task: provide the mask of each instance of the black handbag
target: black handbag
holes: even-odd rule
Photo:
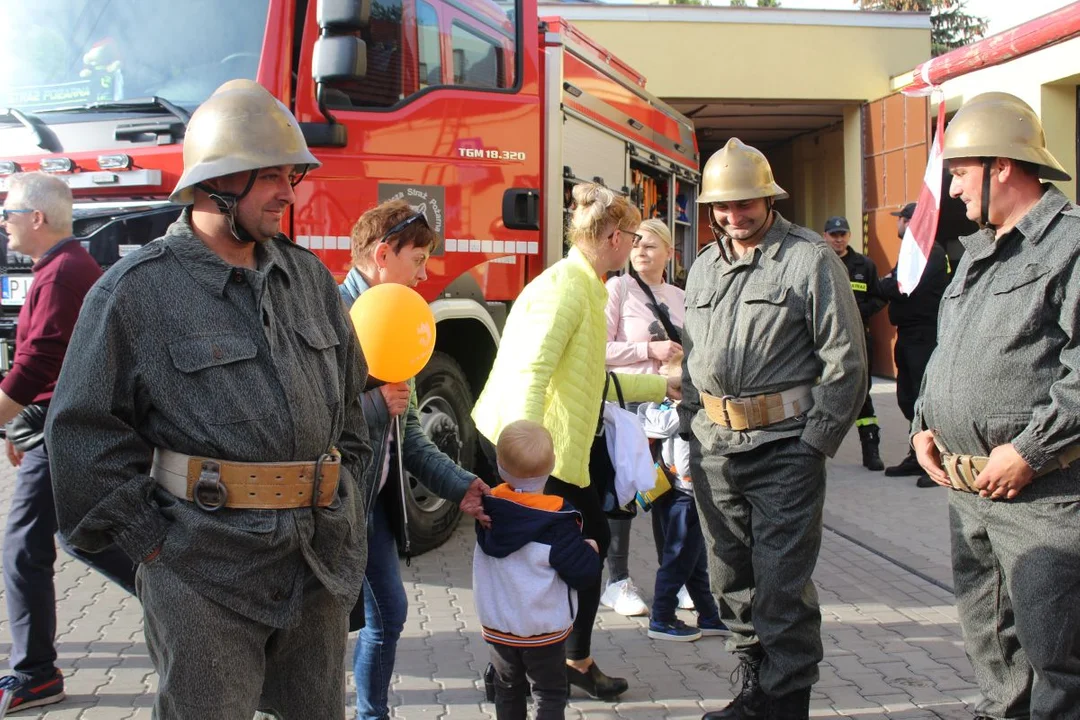
[[[620,407],[625,411],[626,407],[620,384],[616,375],[609,372],[606,377],[598,425],[590,453],[589,469],[590,483],[595,486],[601,501],[601,506],[606,515],[611,518],[631,518],[636,516],[636,505],[632,502],[624,507],[619,505],[615,485],[615,470],[607,448],[603,417],[603,401],[607,396],[609,384],[613,382]]]
[[[8,422],[5,429],[6,437],[19,452],[24,453],[34,449],[44,443],[45,422],[48,409],[48,403],[27,405],[15,418]]]

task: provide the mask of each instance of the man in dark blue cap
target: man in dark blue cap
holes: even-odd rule
[[[829,219],[824,226],[824,237],[827,243],[838,255],[847,269],[852,289],[861,315],[866,337],[868,380],[872,347],[869,326],[870,317],[884,307],[885,303],[877,290],[878,276],[875,264],[867,256],[857,252],[849,247],[850,227],[846,218],[838,216]],[[869,390],[868,382],[866,397],[856,423],[860,437],[864,467],[873,471],[882,471],[884,466],[879,454],[880,430]]]
[[[899,292],[895,267],[890,274],[880,280],[879,287],[882,296],[889,301],[889,320],[897,329],[897,338],[894,348],[894,359],[897,370],[897,401],[902,412],[909,422],[914,418],[914,408],[927,364],[937,344],[937,317],[942,295],[951,277],[951,269],[945,249],[935,241],[918,285],[908,296]],[[885,468],[885,475],[891,477],[917,476],[916,486],[927,488],[935,485],[917,462],[914,451],[909,448],[909,453],[899,464]],[[898,218],[898,235],[902,240],[917,205],[912,202],[890,214]]]

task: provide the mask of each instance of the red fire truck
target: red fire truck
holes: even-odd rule
[[[385,199],[401,197],[423,212],[441,239],[420,290],[430,302],[438,324],[437,352],[418,380],[422,422],[434,442],[469,467],[477,440],[468,413],[490,369],[507,310],[523,285],[564,254],[563,221],[573,183],[592,180],[633,196],[646,216],[665,218],[673,228],[681,250],[670,272],[683,273],[696,248],[694,201],[700,165],[692,123],[646,91],[646,79],[562,19],[539,17],[533,0],[113,0],[6,0],[0,55],[0,129],[0,197],[13,174],[41,169],[68,180],[77,198],[75,234],[104,267],[161,234],[180,210],[166,201],[182,170],[182,141],[189,114],[226,79],[255,78],[293,110],[322,166],[301,184],[285,230],[296,242],[312,250],[339,279],[350,269],[349,230],[362,211]],[[414,549],[420,552],[443,541],[455,525],[459,511],[413,482],[409,509]],[[8,252],[3,238],[1,369],[10,363],[16,314],[32,278],[28,259]]]

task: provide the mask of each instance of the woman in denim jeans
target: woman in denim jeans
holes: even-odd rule
[[[406,469],[437,496],[460,503],[461,510],[486,524],[481,497],[489,492],[487,485],[446,456],[424,434],[420,425],[413,381],[384,384],[363,393],[362,405],[375,455],[362,482],[367,494],[368,524],[368,558],[361,600],[365,620],[354,653],[354,679],[357,690],[357,717],[361,720],[384,720],[389,719],[388,696],[395,660],[397,643],[404,626],[408,603],[400,575],[396,537],[407,522],[404,508],[389,501],[401,493],[396,484],[404,481],[391,471],[390,452],[394,417],[404,417],[403,463]],[[361,215],[351,232],[354,267],[338,289],[349,308],[365,290],[380,283],[396,283],[413,287],[426,278],[425,265],[436,240],[422,213],[417,213],[403,200],[385,202]]]

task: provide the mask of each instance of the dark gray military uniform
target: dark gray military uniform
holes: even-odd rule
[[[911,431],[933,430],[949,453],[988,455],[993,448],[1010,443],[1035,471],[1054,466],[1056,456],[1080,440],[1080,213],[1053,185],[1011,231],[995,241],[993,230],[984,230],[962,239],[966,251],[940,304],[937,346],[926,372]],[[985,698],[976,712],[994,718],[1080,719],[1080,463],[1037,478],[1012,501],[994,501],[964,492],[949,493],[953,568],[959,611],[967,651]]]
[[[758,245],[736,260],[729,239],[707,247],[692,266],[686,286],[682,420],[692,428],[691,473],[709,549],[709,572],[725,624],[733,631],[735,650],[763,656],[760,672],[761,687],[770,697],[808,688],[818,677],[817,663],[822,659],[821,618],[811,577],[820,547],[825,483],[825,458],[834,454],[856,417],[864,397],[867,378],[862,324],[844,264],[817,234],[784,220],[777,212],[774,224]],[[699,392],[744,397],[781,391],[802,385],[813,385],[814,406],[807,412],[761,429],[737,432],[713,423],[701,408]]]
[[[74,545],[93,552],[115,540],[132,558],[143,559],[160,547],[159,557],[138,567],[137,585],[144,608],[147,644],[162,678],[155,713],[166,718],[249,718],[256,703],[289,718],[340,718],[344,707],[344,663],[348,613],[360,592],[366,558],[366,528],[359,482],[371,454],[359,402],[367,370],[332,276],[313,254],[280,237],[256,246],[257,270],[230,267],[193,234],[187,209],[162,237],[123,259],[106,273],[86,298],[52,404],[48,433],[60,530]],[[343,458],[337,500],[326,509],[204,511],[158,487],[149,475],[154,447],[191,455],[244,462],[314,461],[335,446]]]

